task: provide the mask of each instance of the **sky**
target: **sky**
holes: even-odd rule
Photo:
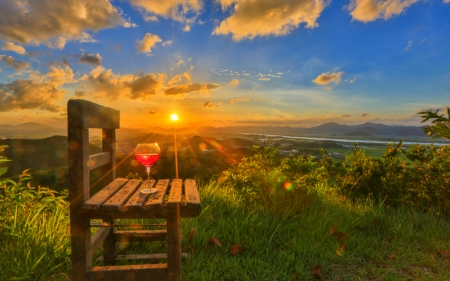
[[[450,107],[450,0],[213,0],[4,0],[0,0],[0,124],[16,125],[28,122],[35,122],[59,128],[67,127],[66,108],[68,99],[83,99],[121,110],[121,128],[171,127],[170,115],[177,112],[181,126],[265,126],[269,125],[310,127],[329,122],[344,124],[381,123],[391,125],[420,125],[419,110]]]

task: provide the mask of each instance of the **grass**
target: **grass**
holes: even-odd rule
[[[254,202],[249,202],[234,188],[211,182],[200,186],[203,212],[196,219],[182,219],[183,238],[181,247],[190,254],[182,263],[182,280],[384,280],[450,280],[450,260],[447,255],[450,251],[450,221],[431,213],[421,213],[409,208],[390,209],[369,201],[351,202],[335,193],[324,185],[320,185],[303,194],[297,193],[279,197],[270,208]],[[0,280],[70,280],[70,244],[68,226],[68,207],[60,207],[51,213],[39,208],[32,208],[26,215],[19,212],[10,212],[0,214],[4,218],[0,232]],[[165,249],[164,242],[149,246],[138,244],[124,249],[119,252],[147,253]],[[241,244],[240,250],[233,254],[229,248],[236,244]],[[221,242],[221,247],[211,242],[211,237]],[[286,206],[290,205],[296,211],[288,212]],[[190,240],[190,233],[194,227],[196,232]],[[337,228],[338,233],[329,234]],[[345,247],[341,250],[341,241]]]

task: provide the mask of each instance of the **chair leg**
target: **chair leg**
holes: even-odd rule
[[[180,212],[180,203],[170,204],[168,209],[167,222],[167,248],[168,256],[167,260],[168,272],[168,281],[181,281],[181,235]]]
[[[72,212],[70,220],[71,238],[71,249],[72,269],[73,281],[87,281],[87,273],[92,267],[92,263],[90,259],[89,252],[91,240],[89,225],[89,220],[79,216],[76,212]]]
[[[103,243],[103,256],[105,265],[113,265],[115,264],[116,252],[116,245],[115,228],[111,228],[111,229],[108,235],[105,239]],[[113,225],[115,224],[115,220],[111,219],[103,221],[107,223]]]

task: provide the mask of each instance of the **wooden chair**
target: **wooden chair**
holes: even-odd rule
[[[133,179],[116,178],[115,147],[116,137],[115,130],[120,127],[120,111],[84,100],[69,100],[68,105],[68,150],[70,217],[73,281],[97,280],[181,280],[181,235],[180,222],[181,218],[195,217],[200,213],[201,205],[195,181],[170,180],[149,181],[159,190],[155,197],[142,199],[139,195],[141,189],[147,188],[147,181],[143,183],[139,180]],[[167,253],[123,256],[116,255],[116,242],[158,241],[167,240]],[[166,222],[166,230],[117,230],[116,219],[140,219],[143,218],[164,218]],[[102,153],[88,155],[89,128],[102,128]],[[118,259],[146,259],[147,260],[166,258],[168,263],[129,265],[113,265]],[[100,182],[102,189],[91,197],[90,172],[95,169],[101,169],[102,178]],[[107,266],[93,266],[92,257],[103,244],[103,260]],[[91,219],[103,219],[103,225],[91,225]],[[97,232],[91,237],[91,227],[98,227]]]

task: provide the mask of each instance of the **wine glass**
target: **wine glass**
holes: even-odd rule
[[[161,151],[159,145],[156,143],[140,143],[136,146],[135,151],[135,156],[137,160],[138,161],[143,165],[146,167],[147,175],[147,180],[150,193],[154,193],[158,190],[150,190],[150,183],[149,179],[150,171],[152,166],[160,157]]]

